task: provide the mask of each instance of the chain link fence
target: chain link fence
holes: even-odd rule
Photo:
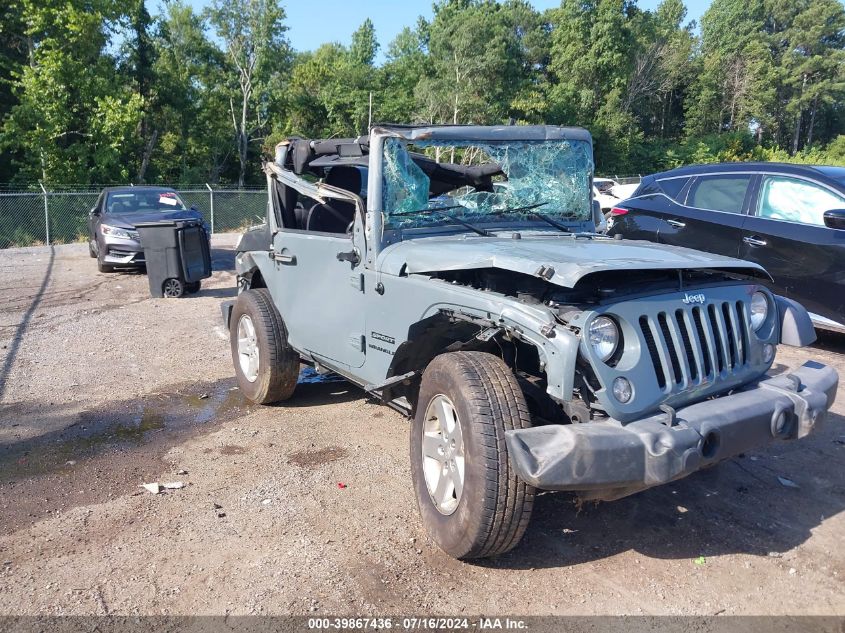
[[[94,207],[102,187],[76,187],[49,188],[40,186],[26,190],[0,190],[0,248],[86,241],[88,233],[87,223],[90,211]],[[266,189],[259,187],[232,189],[204,185],[170,187],[177,192],[187,206],[193,206],[200,211],[211,226],[213,232],[239,232],[248,227],[264,221],[267,202]]]

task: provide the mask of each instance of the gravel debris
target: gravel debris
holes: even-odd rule
[[[637,614],[838,615],[845,613],[841,581],[845,567],[845,473],[840,459],[845,398],[839,397],[827,422],[814,436],[795,442],[777,442],[744,460],[731,460],[684,479],[612,503],[577,503],[569,493],[538,494],[526,535],[518,547],[493,561],[456,562],[438,550],[421,526],[408,466],[408,421],[347,383],[307,378],[290,402],[264,408],[246,402],[234,382],[228,341],[220,327],[220,303],[234,297],[233,250],[237,235],[213,238],[214,275],[196,295],[177,300],[150,298],[145,276],[134,273],[99,274],[84,244],[0,250],[0,367],[9,366],[0,402],[0,576],[1,614],[123,615],[424,614],[545,615]],[[834,364],[845,377],[845,337],[822,336],[811,350],[778,349],[776,372],[812,359]],[[142,485],[187,476],[183,490],[153,497]],[[776,472],[802,474],[799,495],[775,480]],[[43,294],[37,297],[44,275],[50,275]],[[690,564],[704,553],[707,565]],[[33,318],[23,319],[36,301]]]

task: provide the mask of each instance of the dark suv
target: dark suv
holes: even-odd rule
[[[729,163],[685,167],[645,177],[631,199],[619,203],[611,212],[608,232],[632,239],[641,239],[691,248],[752,261],[764,267],[774,280],[770,287],[777,293],[799,301],[809,310],[816,326],[845,332],[845,168],[768,163]]]
[[[143,248],[135,224],[165,220],[203,219],[201,213],[192,207],[188,208],[173,189],[153,186],[108,187],[102,191],[89,215],[89,253],[92,258],[97,258],[99,272],[112,272],[115,267],[139,267],[145,264]],[[210,235],[209,227],[205,226],[206,234]]]

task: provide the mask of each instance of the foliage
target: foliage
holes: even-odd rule
[[[635,0],[562,0],[558,7],[539,13],[528,0],[436,0],[430,19],[420,18],[383,47],[369,18],[350,34],[349,44],[324,43],[305,53],[290,50],[282,0],[213,0],[209,9],[200,15],[184,0],[167,0],[153,16],[143,0],[7,0],[0,9],[0,182],[88,183],[110,181],[260,183],[260,157],[285,136],[339,137],[366,134],[369,125],[386,122],[502,124],[507,122],[583,125],[593,133],[598,172],[645,173],[688,163],[734,160],[783,160],[845,165],[845,10],[839,0],[713,0],[698,26],[688,21],[683,0],[664,0],[652,11],[640,9]]]

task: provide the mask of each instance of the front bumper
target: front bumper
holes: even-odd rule
[[[688,406],[673,413],[669,411],[624,424],[614,420],[565,425],[550,425],[507,431],[506,440],[511,461],[517,473],[524,481],[540,489],[577,491],[585,498],[611,500],[686,476],[704,467],[766,444],[775,439],[798,439],[811,433],[824,419],[836,396],[839,374],[833,369],[812,360],[791,373],[761,379],[730,395]]]
[[[131,239],[108,236],[102,236],[102,244],[101,248],[104,248],[103,262],[108,264],[120,266],[132,266],[145,264],[144,251],[140,241]]]

